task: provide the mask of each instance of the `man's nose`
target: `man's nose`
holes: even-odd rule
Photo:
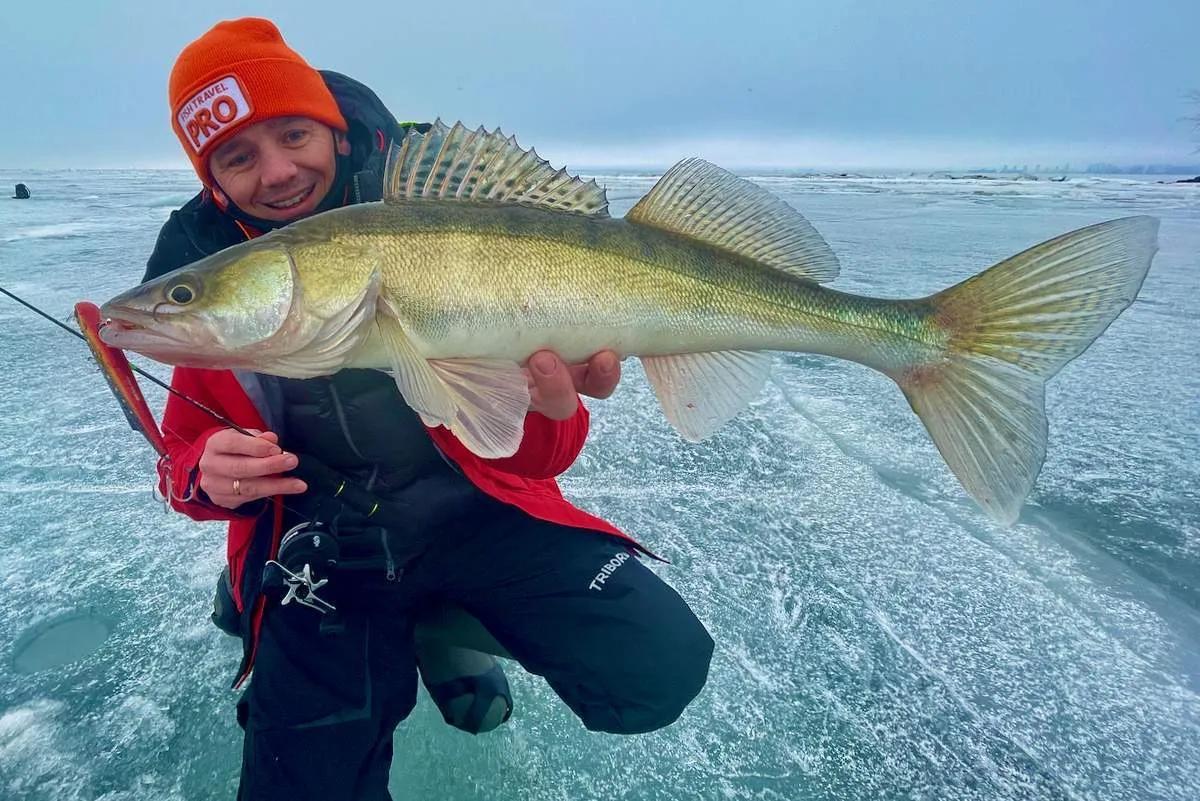
[[[264,186],[276,186],[286,184],[298,173],[298,168],[287,152],[274,148],[266,148],[261,156],[261,181]]]

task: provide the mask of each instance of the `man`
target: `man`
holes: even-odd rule
[[[159,464],[162,486],[175,508],[195,518],[229,520],[227,588],[231,625],[243,638],[245,656],[237,683],[255,674],[238,707],[245,734],[241,798],[385,799],[393,730],[414,707],[418,659],[443,714],[467,730],[482,730],[505,686],[478,653],[415,640],[416,625],[429,610],[454,605],[473,615],[506,653],[546,680],[590,729],[621,733],[645,732],[671,723],[704,686],[713,641],[680,597],[635,558],[640,547],[612,525],[567,503],[553,479],[574,461],[586,437],[589,416],[576,391],[605,398],[618,382],[616,355],[602,352],[583,365],[565,365],[554,353],[540,352],[528,363],[532,400],[521,447],[514,456],[496,460],[477,458],[444,428],[427,429],[402,399],[389,375],[376,371],[344,370],[331,377],[296,380],[239,372],[176,368],[173,386],[259,434],[252,437],[218,425],[193,407],[171,396],[162,422],[170,455]],[[183,50],[172,72],[169,90],[174,130],[206,188],[166,222],[147,267],[146,280],[315,212],[379,197],[386,146],[401,130],[371,91],[340,75],[313,71],[265,19],[223,21]],[[339,549],[317,604],[301,602],[282,564],[297,541]],[[297,454],[320,475],[344,476],[404,524],[384,527],[342,502],[342,484],[296,478]]]

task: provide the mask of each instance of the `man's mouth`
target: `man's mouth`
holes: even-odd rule
[[[315,185],[310,185],[298,193],[293,195],[270,201],[264,201],[263,204],[275,210],[284,211],[298,207],[308,199],[315,189]]]

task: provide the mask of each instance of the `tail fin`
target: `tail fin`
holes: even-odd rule
[[[1015,521],[1044,461],[1047,433],[1043,384],[1068,362],[1084,351],[1134,299],[1157,249],[1158,220],[1145,216],[1124,218],[1079,229],[1036,246],[930,298],[935,322],[950,334],[944,361],[912,366],[895,377],[954,474],[974,498],[992,517],[1008,525]]]

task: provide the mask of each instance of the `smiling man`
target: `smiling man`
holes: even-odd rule
[[[336,155],[349,156],[350,148],[345,136],[312,119],[290,116],[267,120],[238,132],[216,148],[209,161],[214,183],[214,194],[219,193],[223,202],[260,218],[277,222],[287,222],[313,213],[332,187],[336,176]]]
[[[590,729],[620,733],[648,732],[674,721],[705,683],[713,641],[680,597],[635,557],[639,547],[612,525],[565,501],[555,480],[578,456],[588,432],[588,413],[578,393],[606,398],[619,382],[619,361],[609,352],[573,366],[544,350],[529,359],[530,405],[521,446],[511,458],[488,460],[476,456],[443,427],[426,428],[384,372],[354,369],[307,381],[232,371],[175,368],[172,385],[259,436],[226,428],[172,395],[162,423],[169,455],[158,465],[162,488],[176,509],[198,520],[228,520],[228,559],[213,619],[244,641],[238,684],[255,672],[238,710],[245,737],[239,798],[385,799],[393,730],[414,707],[418,669],[447,721],[470,732],[486,731],[506,719],[512,705],[504,675],[491,657],[440,637],[418,637],[432,610],[466,609],[504,651],[547,682]],[[170,76],[172,125],[205,188],[166,221],[147,267],[147,280],[317,212],[380,198],[388,146],[405,131],[369,89],[337,73],[318,73],[286,45],[272,22],[244,18],[219,24],[183,50]],[[332,617],[293,599],[273,562],[289,562],[284,550],[308,536],[342,549],[321,593],[338,613]],[[343,505],[337,483],[309,484],[291,474],[299,453],[307,465],[327,465],[405,522],[404,531],[384,528]]]

